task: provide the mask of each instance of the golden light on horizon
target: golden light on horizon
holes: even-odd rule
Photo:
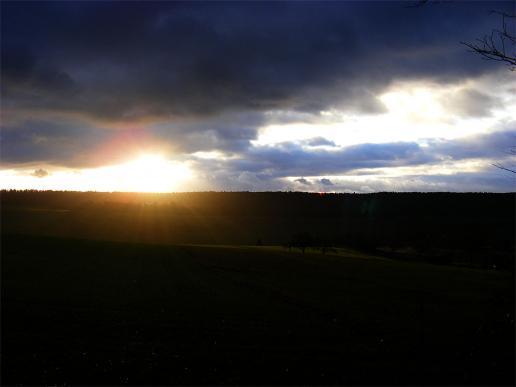
[[[171,192],[182,189],[183,184],[193,176],[189,167],[185,163],[169,160],[159,154],[145,153],[130,161],[116,165],[76,170],[50,170],[48,176],[42,177],[35,177],[31,170],[20,171],[10,170],[1,171],[2,183],[1,188],[53,190],[66,190],[85,191],[154,192],[158,193]]]
[[[105,177],[116,181],[117,191],[136,192],[170,192],[178,188],[178,185],[187,178],[191,176],[191,172],[185,165],[172,162],[157,154],[144,154],[136,159],[120,165],[118,165],[106,170]]]

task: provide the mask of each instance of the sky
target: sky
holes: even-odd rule
[[[514,168],[516,160],[509,150],[516,145],[516,73],[503,63],[484,60],[460,42],[473,42],[501,26],[501,16],[488,11],[514,12],[513,2],[428,1],[424,6],[414,6],[417,2],[362,1],[302,2],[1,2],[1,109],[0,188],[117,191],[276,191],[353,192],[403,191],[477,191],[504,192],[516,190],[516,176],[492,164]]]

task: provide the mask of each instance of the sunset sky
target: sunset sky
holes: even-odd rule
[[[460,43],[474,41],[501,26],[501,17],[490,10],[514,13],[514,2],[433,2],[413,8],[414,2],[187,2],[1,2],[1,141],[0,188],[25,188],[111,191],[286,190],[344,192],[408,191],[516,191],[515,175],[491,165],[497,163],[513,168],[516,162],[508,151],[516,142],[516,72],[501,62],[486,61]]]

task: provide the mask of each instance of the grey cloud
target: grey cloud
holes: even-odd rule
[[[429,148],[426,152],[431,152],[441,157],[456,160],[481,158],[494,159],[507,156],[508,149],[511,145],[516,143],[516,122],[508,122],[496,131],[490,133],[474,135],[454,140],[449,140],[445,141],[439,140],[433,140],[429,141]]]
[[[307,175],[311,176],[339,174],[343,174],[355,169],[410,165],[415,165],[436,160],[434,156],[426,154],[416,143],[405,143],[401,142],[386,144],[363,144],[330,151],[318,149],[312,150],[304,150],[301,145],[294,143],[283,143],[278,146],[267,146],[249,149],[243,158],[221,162],[220,167],[231,173],[237,174],[245,171],[266,178],[270,178]],[[205,167],[214,168],[213,163],[209,163]],[[202,169],[206,168],[201,164],[197,168]]]
[[[466,172],[449,175],[436,174],[434,175],[420,175],[404,176],[404,179],[389,177],[372,177],[368,179],[355,180],[351,179],[333,179],[333,184],[332,191],[343,192],[356,192],[360,193],[379,192],[413,192],[417,191],[434,192],[513,192],[516,188],[514,180],[505,174],[500,173],[493,168],[476,172]],[[321,184],[309,188],[312,191],[317,191],[324,190],[325,186]]]
[[[436,174],[432,175],[412,175],[404,176],[402,180],[398,177],[373,177],[357,180],[350,178],[333,178],[331,186],[325,185],[319,180],[315,179],[307,184],[302,184],[295,180],[292,184],[280,178],[272,177],[265,181],[250,173],[245,173],[234,175],[225,171],[217,171],[206,177],[209,181],[204,189],[235,190],[251,190],[256,191],[273,190],[296,190],[316,192],[323,192],[329,190],[337,192],[354,192],[359,193],[382,192],[413,192],[417,191],[436,192],[512,192],[516,189],[514,178],[493,167],[488,169],[475,172],[466,172],[449,175]]]
[[[258,128],[266,121],[265,117],[261,114],[250,112],[243,112],[241,113],[231,113],[221,114],[215,117],[191,120],[182,120],[175,122],[169,122],[153,125],[149,127],[149,131],[158,138],[166,141],[178,152],[192,153],[198,151],[204,151],[217,150],[229,153],[239,153],[243,152],[250,147],[251,143],[256,137]]]
[[[313,147],[326,146],[335,147],[337,146],[334,142],[327,139],[323,137],[314,137],[303,142],[305,145]]]
[[[319,111],[309,111],[305,112],[289,110],[273,110],[265,112],[265,122],[268,124],[279,124],[302,123],[311,123],[313,124],[321,122],[323,118]]]
[[[421,147],[417,143],[403,142],[380,144],[362,144],[329,151],[321,149],[306,150],[300,143],[283,143],[276,146],[266,146],[250,149],[238,159],[211,161],[197,161],[196,169],[200,171],[218,171],[229,180],[233,176],[239,176],[243,173],[257,178],[262,187],[269,187],[270,183],[282,178],[299,176],[356,175],[378,174],[374,169],[405,166],[438,165],[443,162],[449,163],[455,161],[474,159],[492,160],[510,165],[510,155],[503,156],[509,140],[514,138],[516,131],[509,129],[511,125],[493,133],[446,141],[432,141],[425,147]],[[299,178],[293,181],[298,184],[317,183],[313,188],[324,185],[328,181]],[[339,189],[338,183],[332,180],[335,190]],[[429,178],[417,177],[418,181]],[[426,181],[425,188],[430,183]],[[473,182],[467,183],[472,186]]]
[[[49,172],[45,170],[40,168],[40,169],[35,170],[31,175],[32,176],[40,178],[43,178],[49,175]]]
[[[456,114],[467,118],[470,117],[482,117],[491,115],[491,110],[496,107],[502,105],[501,99],[492,96],[474,89],[465,89],[467,90],[462,90],[451,96],[445,99],[444,104],[445,102],[446,109]]]
[[[10,164],[37,162],[73,167],[90,167],[119,162],[136,153],[161,149],[166,152],[172,152],[177,155],[199,151],[219,150],[228,153],[244,153],[250,145],[250,141],[256,137],[256,128],[262,121],[261,116],[250,114],[225,115],[207,120],[182,120],[176,123],[151,124],[148,128],[113,129],[98,127],[86,121],[77,121],[46,119],[32,119],[15,121],[2,127],[0,148],[2,165]]]
[[[43,162],[50,164],[69,166],[90,166],[106,161],[93,151],[100,149],[109,139],[113,132],[85,125],[77,126],[76,122],[69,126],[66,122],[54,122],[39,120],[25,120],[12,125],[2,127],[0,148],[1,152],[1,164],[8,165],[19,163],[28,163]]]
[[[334,185],[330,179],[324,178],[322,179],[320,179],[320,183],[325,186],[332,186]]]
[[[295,179],[294,181],[300,184],[309,186],[309,185],[313,184],[311,182],[304,178],[297,178],[299,179]]]

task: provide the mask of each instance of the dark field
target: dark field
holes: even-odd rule
[[[514,385],[514,195],[450,194],[375,195],[235,194],[132,195],[128,194],[2,192],[2,385],[474,385]],[[296,232],[310,232],[313,240],[304,255],[297,246],[286,247]]]
[[[294,236],[303,233],[310,236],[314,247],[353,247],[371,253],[402,259],[514,271],[515,221],[515,194],[469,193],[384,193],[358,195],[352,194],[320,194],[275,192],[261,193],[237,192],[227,193],[215,192],[156,194],[32,191],[1,191],[2,230],[3,234],[26,234],[88,239],[150,243],[155,244],[290,245]]]
[[[21,236],[4,236],[2,246],[2,384],[98,385],[143,384],[381,384],[470,384],[489,385],[514,383],[514,277],[509,273],[402,262],[353,254],[327,255],[291,252],[281,248],[255,247],[160,246]]]

